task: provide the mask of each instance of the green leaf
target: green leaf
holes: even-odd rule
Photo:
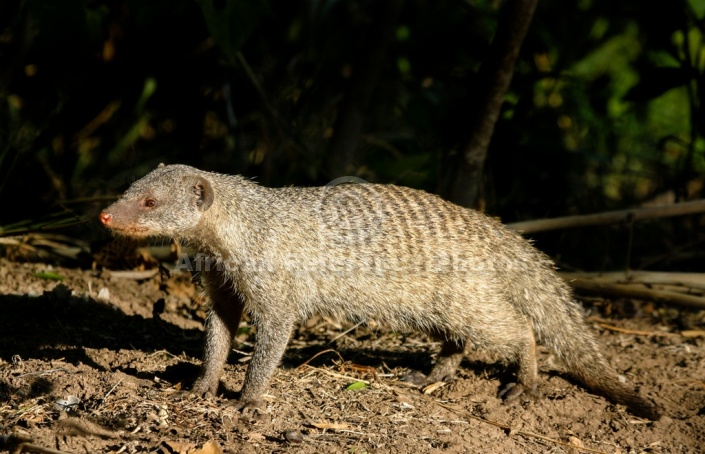
[[[346,387],[345,390],[347,391],[351,391],[364,389],[367,387],[366,383],[365,383],[361,381],[356,381],[358,382],[354,382]]]
[[[705,17],[705,0],[688,0],[688,4],[698,19],[701,20]]]
[[[252,327],[250,326],[242,326],[244,327],[240,327],[237,329],[236,336],[245,335],[250,335],[252,331]]]
[[[37,272],[32,274],[34,276],[41,279],[56,281],[63,281],[64,277],[54,272]]]

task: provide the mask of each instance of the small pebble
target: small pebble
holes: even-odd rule
[[[108,289],[109,288],[104,287],[99,290],[96,300],[103,302],[109,302],[110,298],[110,293]]]
[[[288,442],[293,443],[299,443],[303,442],[303,434],[297,430],[289,429],[291,430],[286,430],[284,433],[284,437]]]

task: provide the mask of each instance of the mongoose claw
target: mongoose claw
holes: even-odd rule
[[[421,387],[428,385],[430,382],[427,376],[421,372],[416,370],[414,370],[399,378],[401,381],[415,385]]]
[[[233,408],[241,413],[243,418],[247,419],[252,423],[265,421],[266,415],[263,410],[265,406],[263,401],[259,399],[246,401],[238,400],[231,400],[226,403],[227,407]]]
[[[519,400],[526,401],[535,398],[539,396],[536,386],[529,386],[519,383],[512,382],[507,384],[498,392],[498,397],[502,399],[504,404],[510,404]]]
[[[264,408],[264,403],[261,399],[257,399],[245,401],[233,399],[227,402],[226,406],[235,408],[235,409],[243,412],[249,410],[260,409]]]
[[[513,383],[509,383],[501,389],[498,394],[498,397],[503,400],[503,403],[507,404],[515,402],[518,398],[525,394],[524,386],[518,383],[511,382]]]
[[[207,390],[203,392],[200,392],[196,390],[188,390],[184,392],[189,395],[194,396],[198,398],[207,399],[216,397],[216,394],[211,392],[210,390]]]
[[[199,380],[197,380],[194,384],[191,390],[186,390],[182,392],[185,394],[194,395],[202,398],[215,397],[217,393],[218,383],[216,382],[215,386],[209,385]]]
[[[194,390],[186,389],[188,390],[182,390],[177,392],[173,394],[173,398],[177,400],[186,400],[205,399],[209,399],[215,397],[215,395],[207,391],[205,392],[197,392]]]

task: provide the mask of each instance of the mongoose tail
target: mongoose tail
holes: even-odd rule
[[[596,339],[586,323],[580,306],[574,299],[570,287],[560,279],[556,280],[552,262],[539,251],[535,251],[537,262],[543,262],[543,266],[534,269],[530,272],[518,277],[518,281],[526,279],[525,283],[518,282],[514,290],[526,288],[526,284],[532,284],[533,288],[542,290],[528,294],[522,291],[512,295],[515,307],[527,317],[536,335],[537,341],[549,347],[565,366],[568,374],[589,390],[605,397],[614,403],[625,405],[631,414],[657,421],[661,415],[659,408],[652,402],[640,396],[628,385],[619,380],[618,374],[601,353]],[[559,300],[565,304],[556,304]]]
[[[630,413],[642,417],[655,421],[661,419],[661,413],[658,407],[653,403],[637,394],[627,386],[618,381],[612,381],[605,383],[600,380],[591,380],[586,377],[578,377],[581,382],[588,388],[598,393],[603,395],[613,402],[625,405]]]

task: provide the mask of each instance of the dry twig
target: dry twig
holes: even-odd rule
[[[664,332],[645,331],[639,330],[634,330],[615,326],[604,323],[599,323],[599,326],[612,331],[627,334],[650,336],[676,337],[681,335],[676,333]]]
[[[329,375],[338,378],[340,378],[356,382],[361,382],[369,385],[370,381],[341,374],[336,373],[323,368],[319,368],[306,364],[302,364],[299,368],[304,367],[312,369]]]
[[[319,356],[320,356],[326,353],[333,352],[337,354],[342,364],[343,362],[344,364],[344,360],[342,356],[337,350],[333,349],[327,349],[317,353],[306,361],[297,367],[300,368],[307,366],[313,360]]]

